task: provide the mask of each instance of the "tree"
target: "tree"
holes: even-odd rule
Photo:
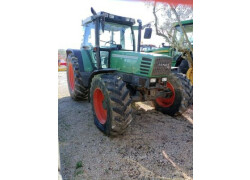
[[[193,8],[190,6],[180,4],[174,5],[175,4],[162,3],[158,3],[155,1],[152,3],[148,3],[149,6],[153,6],[153,13],[155,20],[154,26],[155,26],[156,31],[156,35],[164,37],[167,43],[173,48],[182,53],[182,57],[187,60],[189,65],[189,69],[187,75],[191,82],[193,81],[193,48],[189,40],[186,32],[184,28],[181,23],[181,21],[191,19],[193,19]],[[184,36],[185,42],[187,42],[187,47],[183,47],[183,43],[179,43],[176,38],[173,34],[172,31],[173,23],[176,23],[177,21],[179,25]]]
[[[155,20],[154,25],[156,30],[156,34],[163,37],[167,43],[168,43],[173,46],[172,31],[172,25],[177,22],[193,18],[193,8],[190,6],[180,4],[176,5],[174,5],[166,3],[153,2],[147,1],[146,3],[148,7],[153,7],[153,13]]]

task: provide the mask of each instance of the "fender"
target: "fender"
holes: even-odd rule
[[[116,69],[108,68],[104,68],[106,69],[101,69],[92,71],[92,73],[90,75],[88,82],[88,87],[90,87],[92,79],[95,75],[105,73],[112,73],[116,71]]]
[[[71,52],[78,60],[78,61],[80,72],[84,72],[84,66],[82,57],[81,50],[77,49],[67,49],[66,51],[67,57]]]
[[[93,77],[98,74],[105,73],[112,73],[116,71],[116,69],[108,68],[103,69],[95,70],[91,72],[84,72],[84,68],[83,61],[82,57],[81,50],[77,49],[68,49],[66,50],[67,56],[71,53],[75,56],[78,60],[80,71],[80,73],[83,79],[85,79],[85,81],[83,81],[83,83],[84,87],[89,88],[90,88],[91,82]],[[87,82],[86,80],[87,78]]]
[[[91,86],[92,79],[95,75],[99,74],[108,73],[113,73],[117,70],[116,69],[108,68],[104,69],[101,69],[92,71],[90,75],[89,74],[88,83],[88,88],[92,87]],[[88,100],[90,103],[90,92],[88,95]]]

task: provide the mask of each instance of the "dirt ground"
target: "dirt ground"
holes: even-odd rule
[[[97,179],[155,179],[192,179],[193,175],[193,140],[192,107],[186,112],[184,116],[175,117],[175,118],[163,114],[154,110],[145,111],[141,110],[134,112],[134,118],[126,133],[121,136],[111,138],[106,136],[95,127],[91,107],[88,101],[75,102],[71,99],[68,91],[66,73],[64,72],[58,72],[58,126],[61,169],[62,176],[64,180]]]

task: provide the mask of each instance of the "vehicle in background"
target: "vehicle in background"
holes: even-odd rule
[[[163,42],[161,48],[160,48],[149,50],[145,52],[160,54],[164,54],[172,57],[173,58],[172,65],[172,70],[176,71],[180,73],[186,74],[187,77],[190,81],[192,85],[193,83],[193,55],[190,49],[189,45],[188,41],[189,41],[190,42],[192,47],[193,47],[193,19],[189,20],[181,21],[181,23],[186,34],[188,38],[187,42],[185,35],[181,27],[178,22],[173,24],[173,38],[172,46],[165,46]],[[188,59],[188,55],[190,56]]]
[[[151,51],[152,50],[157,49],[158,48],[154,45],[150,44],[144,44],[140,46],[140,51],[143,52]]]

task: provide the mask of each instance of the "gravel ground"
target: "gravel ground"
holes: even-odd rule
[[[90,104],[86,101],[76,102],[71,99],[68,92],[66,72],[58,72],[58,121],[59,141],[61,168],[62,176],[64,180],[97,179],[105,179],[109,180],[114,179],[192,179],[193,175],[193,142],[192,107],[187,111],[184,116],[175,117],[175,118],[163,114],[154,110],[142,111],[144,110],[138,110],[134,112],[134,119],[124,135],[112,138],[106,136],[95,127]]]

